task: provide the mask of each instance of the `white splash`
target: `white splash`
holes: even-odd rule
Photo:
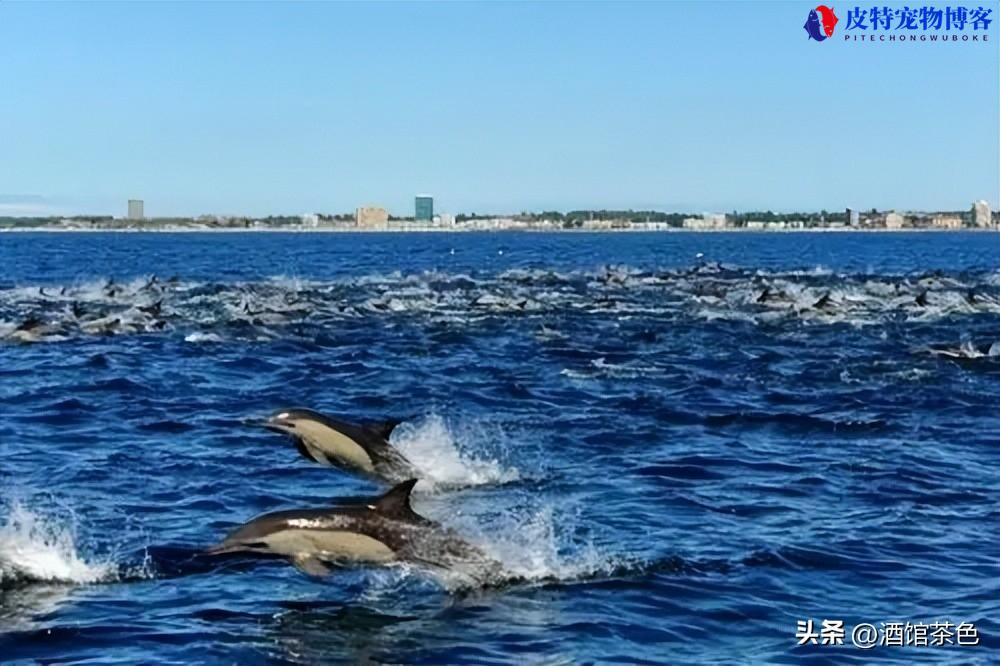
[[[441,416],[431,415],[421,422],[403,424],[393,433],[392,442],[421,473],[421,482],[418,489],[424,491],[438,490],[450,487],[506,483],[520,479],[520,474],[516,468],[504,466],[496,457],[478,457],[466,451],[457,443],[460,438],[467,444],[472,440],[483,440],[483,432],[477,433],[471,428],[466,428],[462,438],[456,437]]]
[[[482,546],[488,554],[503,564],[505,570],[515,577],[531,582],[554,580],[574,580],[611,572],[620,565],[618,558],[601,552],[592,542],[578,543],[571,541],[572,530],[567,528],[575,523],[573,516],[557,511],[550,505],[522,513],[514,512],[500,518],[500,525],[492,524],[481,533]]]
[[[560,375],[573,379],[596,379],[600,378],[621,379],[633,379],[649,375],[662,375],[665,371],[661,368],[651,365],[646,365],[636,362],[630,362],[617,364],[608,362],[604,356],[590,361],[591,370],[580,370],[565,368],[560,371]]]
[[[582,541],[575,531],[580,519],[572,511],[550,505],[510,508],[498,513],[492,510],[485,515],[475,515],[471,512],[461,511],[435,517],[483,550],[487,557],[502,566],[498,572],[475,562],[454,565],[450,568],[426,571],[445,588],[453,591],[491,585],[517,584],[526,585],[573,581],[612,574],[637,563],[597,546],[591,541]]]
[[[221,337],[214,333],[193,332],[184,337],[184,341],[190,343],[217,343],[223,341]]]
[[[72,524],[62,524],[34,513],[15,500],[11,505],[6,521],[0,528],[0,587],[30,582],[91,583],[114,578],[117,574],[116,566],[110,561],[86,561],[80,556],[76,544],[76,535]]]

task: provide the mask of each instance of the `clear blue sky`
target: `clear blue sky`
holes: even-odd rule
[[[144,198],[148,215],[218,213],[253,214],[349,211],[366,202],[384,204],[397,214],[411,213],[414,193],[432,192],[438,210],[457,212],[622,207],[693,211],[769,208],[776,210],[861,208],[964,209],[978,197],[1000,205],[1000,7],[980,0],[967,3],[995,8],[988,44],[866,44],[841,42],[848,7],[872,3],[831,3],[842,19],[834,38],[817,44],[802,30],[811,2],[649,3],[378,3],[362,4],[112,3],[34,4],[0,1],[0,215],[16,212],[124,212],[127,197]]]

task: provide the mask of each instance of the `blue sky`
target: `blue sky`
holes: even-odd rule
[[[844,43],[847,9],[871,3],[831,3],[841,19],[834,38],[817,44],[802,30],[811,3],[371,3],[365,4],[111,3],[33,4],[0,1],[0,215],[21,212],[124,212],[127,197],[144,198],[148,215],[341,212],[369,203],[384,204],[397,214],[411,213],[414,193],[432,192],[438,210],[472,212],[611,207],[696,211],[769,208],[776,210],[862,208],[963,209],[980,197],[1000,208],[1000,23],[989,26],[990,43]]]

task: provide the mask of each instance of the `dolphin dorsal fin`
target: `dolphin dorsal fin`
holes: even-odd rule
[[[372,506],[374,510],[384,515],[396,518],[411,518],[422,519],[412,509],[410,505],[410,494],[418,479],[409,479],[398,484],[376,500]]]
[[[384,440],[388,441],[392,432],[402,421],[402,419],[390,419],[380,422],[374,422],[366,424],[367,429],[381,436]]]

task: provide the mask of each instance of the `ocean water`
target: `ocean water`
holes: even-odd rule
[[[0,663],[304,663],[996,664],[1000,645],[1000,235],[992,234],[5,234],[0,244]],[[423,471],[414,508],[460,531],[499,560],[518,580],[490,589],[455,585],[440,573],[410,567],[346,570],[317,581],[280,562],[198,555],[236,525],[260,513],[379,493],[379,485],[304,461],[287,440],[250,424],[278,409],[303,405],[356,420],[403,417],[391,440]],[[973,622],[979,646],[857,648],[849,644],[853,625],[907,622]],[[797,622],[844,620],[847,646],[797,645]]]

